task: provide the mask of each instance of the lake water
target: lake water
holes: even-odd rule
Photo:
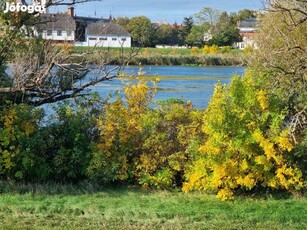
[[[155,97],[155,101],[171,98],[180,98],[186,101],[191,101],[194,106],[201,109],[206,107],[214,89],[214,85],[219,81],[223,83],[229,83],[230,79],[234,74],[243,75],[245,67],[198,67],[176,66],[145,66],[142,70],[148,78],[149,80],[157,77],[161,80],[158,84],[158,91]],[[103,98],[109,93],[114,93],[122,88],[126,84],[128,80],[113,79],[113,80],[101,83],[96,86],[92,87],[92,90],[98,92]],[[140,67],[125,67],[124,72],[129,75],[137,75]]]

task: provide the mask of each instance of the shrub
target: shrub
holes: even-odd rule
[[[197,55],[198,53],[198,48],[196,47],[192,47],[191,52],[192,55]]]
[[[149,92],[150,88],[146,83],[141,81],[136,85],[128,85],[124,88],[126,101],[124,102],[123,100],[119,95],[115,101],[104,106],[104,114],[99,118],[98,123],[100,134],[89,169],[89,173],[92,178],[100,182],[106,183],[118,180],[126,180],[132,177],[133,173],[133,159],[140,154],[141,136],[140,130],[143,128],[137,123],[142,113],[148,109],[152,96],[153,95]]]
[[[232,47],[230,46],[222,46],[221,48],[221,52],[224,53],[229,53],[231,51]]]
[[[218,46],[214,45],[211,45],[213,46],[210,46],[209,51],[210,54],[214,54],[219,52],[219,50]]]
[[[222,199],[227,199],[232,197],[234,191],[239,189],[248,190],[258,187],[277,189],[293,190],[302,188],[302,173],[299,167],[291,163],[287,158],[294,146],[288,134],[288,129],[284,126],[287,112],[287,108],[282,104],[282,100],[275,95],[273,95],[258,86],[256,79],[252,74],[246,73],[245,77],[234,77],[228,87],[220,84],[216,85],[215,90],[204,116],[204,121],[203,130],[207,136],[207,140],[199,149],[198,154],[191,163],[185,173],[186,181],[183,187],[183,191],[198,190],[218,190],[217,196]]]
[[[171,104],[163,104],[161,108],[156,110],[151,110],[142,115],[140,121],[142,129],[142,152],[136,163],[136,177],[139,183],[145,187],[149,186],[159,188],[168,188],[177,186],[182,187],[183,173],[189,158],[188,152],[186,151],[192,141],[193,140],[201,136],[201,123],[202,111],[194,111],[189,103],[185,104],[175,102]]]
[[[19,105],[14,105],[8,106],[1,112],[0,117],[0,176],[4,179],[9,179],[13,180],[18,179],[23,179],[25,171],[27,171],[27,163],[30,157],[27,153],[28,148],[28,144],[36,133],[43,114],[42,110],[33,108],[25,104],[21,104]]]
[[[210,53],[210,47],[207,45],[205,45],[202,50],[203,53],[206,54]]]
[[[104,102],[99,98],[94,96],[86,99],[80,98],[73,101],[58,104],[54,109],[54,113],[48,119],[31,138],[28,142],[27,147],[24,151],[29,157],[26,170],[24,173],[26,181],[47,181],[70,182],[78,182],[87,178],[87,171],[92,155],[92,148],[98,137],[98,131],[96,119],[101,112],[101,104]]]
[[[253,47],[252,46],[248,46],[244,49],[244,53],[249,54],[253,52]]]

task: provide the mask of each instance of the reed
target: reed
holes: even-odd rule
[[[148,48],[138,49],[133,51],[127,48],[124,49],[114,48],[111,49],[101,48],[76,47],[74,52],[79,53],[91,51],[87,56],[87,58],[90,63],[97,64],[101,63],[102,59],[106,63],[117,65],[122,64],[124,60],[128,60],[131,52],[135,52],[138,54],[136,56],[129,60],[128,64],[131,65],[182,65],[209,66],[246,66],[249,55],[243,52],[237,50],[233,50],[229,52],[225,53],[221,53],[209,54],[203,53],[201,49],[199,49],[198,53],[193,53],[191,49],[162,49]]]

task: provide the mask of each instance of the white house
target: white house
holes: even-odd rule
[[[241,21],[238,22],[238,27],[239,33],[243,41],[234,43],[234,48],[243,49],[244,49],[247,47],[251,47],[256,48],[255,39],[256,34],[257,36],[257,32],[258,20],[255,18],[251,18]]]
[[[77,46],[88,46],[111,47],[131,47],[131,35],[124,29],[120,25],[108,22],[108,20],[101,18],[81,17],[75,15],[73,7],[69,7],[67,12],[62,13],[50,14],[41,14],[39,17],[39,21],[36,25],[34,30],[34,34],[41,37],[46,40],[51,40],[55,42],[68,42],[72,43]]]
[[[75,20],[68,14],[64,13],[58,14],[60,13],[56,14],[44,14],[40,15],[39,22],[35,27],[35,34],[41,36],[43,39],[48,40],[52,40],[56,42],[74,42],[75,40],[75,35],[76,25]]]
[[[88,25],[85,31],[85,41],[75,43],[76,46],[89,46],[94,47],[92,46],[103,47],[131,47],[131,35],[124,29],[119,25],[117,24],[101,22],[96,22],[98,23],[92,23]]]

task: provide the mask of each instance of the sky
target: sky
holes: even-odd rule
[[[209,7],[229,12],[236,12],[242,9],[249,9],[256,10],[262,8],[261,0],[103,0],[99,1],[96,1],[75,5],[75,11],[78,16],[87,16],[109,18],[110,14],[114,17],[126,17],[141,16],[143,15],[151,19],[152,22],[165,22],[172,23],[176,22],[180,24],[183,20],[184,17],[192,16],[203,8],[205,7]],[[59,11],[62,9],[57,9],[55,11]]]

